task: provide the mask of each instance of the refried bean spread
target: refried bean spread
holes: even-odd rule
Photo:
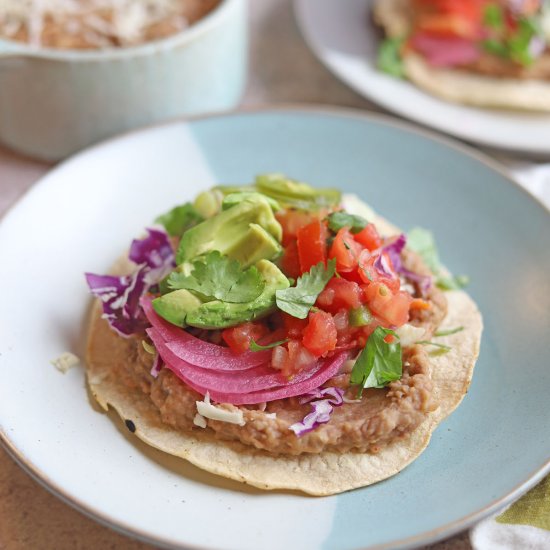
[[[403,349],[403,377],[383,389],[368,389],[361,400],[356,399],[357,391],[350,384],[351,363],[346,365],[324,385],[343,388],[347,403],[336,409],[330,422],[299,438],[288,427],[306,415],[310,406],[295,398],[271,401],[262,407],[255,406],[241,407],[246,425],[242,426],[209,419],[207,432],[219,440],[234,441],[277,455],[296,455],[329,451],[342,453],[351,451],[376,453],[391,442],[405,438],[423,422],[439,405],[433,391],[429,358],[423,346],[415,345]],[[202,399],[201,395],[183,383],[168,369],[163,369],[155,379],[150,375],[153,357],[140,343],[147,336],[141,333],[134,338],[120,339],[104,322],[88,344],[97,362],[111,365],[111,374],[131,392],[140,390],[149,396],[165,424],[179,430],[190,432],[198,430],[193,421],[197,411],[196,402]],[[415,312],[411,318],[411,323],[424,329],[427,338],[431,337],[447,312],[447,302],[442,291],[432,286],[425,297],[431,305],[429,310]],[[407,251],[404,255],[404,264],[422,274],[428,271],[416,254]],[[221,404],[221,408],[233,412],[240,410],[231,404]]]
[[[95,49],[115,47],[128,47],[163,38],[179,32],[211,12],[221,0],[47,0],[40,2],[29,0],[5,0],[0,5],[0,38],[24,42],[36,47],[67,49]]]

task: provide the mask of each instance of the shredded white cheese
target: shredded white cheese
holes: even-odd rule
[[[402,346],[405,347],[413,345],[416,341],[422,340],[425,333],[425,328],[416,327],[410,324],[405,324],[399,328],[395,331],[399,338]]]
[[[64,374],[69,370],[74,367],[80,364],[80,360],[77,356],[70,352],[64,352],[57,358],[49,362],[55,367],[55,368]]]
[[[276,413],[267,413],[266,412],[265,417],[271,419],[276,419],[277,417]]]
[[[206,428],[207,424],[206,420],[203,416],[198,413],[194,416],[193,424],[201,428]]]
[[[342,398],[343,402],[347,404],[359,403],[363,400],[359,399],[352,399],[345,397],[345,394]]]
[[[98,47],[111,45],[112,38],[124,46],[143,42],[147,27],[167,20],[173,25],[175,31],[185,28],[187,22],[182,15],[182,0],[0,0],[0,34],[9,38],[15,35],[22,27],[26,29],[29,43],[40,47],[46,20],[50,19],[61,25],[64,31],[73,35],[81,32],[88,41]]]
[[[242,410],[229,411],[215,406],[211,404],[209,393],[207,392],[203,401],[197,401],[196,404],[197,410],[200,415],[206,418],[223,422],[244,426],[246,422],[245,422]]]

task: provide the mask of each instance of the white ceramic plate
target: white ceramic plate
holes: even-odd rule
[[[429,543],[457,532],[519,496],[550,470],[550,441],[540,435],[547,432],[550,371],[547,367],[547,336],[550,329],[550,309],[541,297],[548,297],[550,219],[544,208],[487,162],[401,124],[349,111],[282,110],[236,114],[172,124],[137,132],[86,151],[54,169],[34,187],[0,224],[0,287],[3,291],[0,312],[0,440],[30,472],[63,499],[109,525],[166,547],[242,549],[400,548]],[[443,261],[453,270],[471,275],[470,292],[485,316],[486,329],[472,387],[458,410],[437,429],[426,452],[398,475],[372,486],[323,499],[286,492],[263,492],[201,472],[184,461],[163,454],[140,443],[116,416],[99,412],[88,397],[81,366],[63,375],[48,362],[68,350],[83,356],[86,320],[91,302],[83,276],[84,271],[103,273],[157,215],[195,196],[198,191],[219,182],[248,183],[258,173],[279,171],[321,186],[336,185],[367,200],[390,219],[407,229],[421,222],[436,233]],[[411,197],[419,197],[411,209]]]
[[[469,141],[492,147],[545,156],[550,154],[550,114],[512,112],[477,108],[449,103],[427,94],[408,82],[393,78],[377,70],[375,64],[379,35],[370,20],[370,10],[373,0],[295,0],[295,11],[299,25],[308,44],[320,60],[339,78],[359,93],[395,113],[436,129]]]

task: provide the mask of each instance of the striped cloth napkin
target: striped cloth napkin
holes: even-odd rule
[[[474,550],[550,550],[550,476],[547,476],[543,481],[503,512],[479,523],[470,532],[470,540]],[[498,158],[508,168],[513,178],[550,208],[550,164],[536,164],[509,160],[505,158]]]
[[[543,481],[503,512],[498,515],[481,522],[470,531],[470,540],[474,550],[550,550],[550,476],[547,476]]]

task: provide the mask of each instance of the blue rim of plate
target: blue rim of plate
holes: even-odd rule
[[[58,164],[23,194],[8,210],[0,220],[0,231],[6,217],[38,187],[44,178],[62,169],[66,163],[72,162],[89,153],[109,147],[112,143],[124,140],[130,136],[147,132],[155,128],[163,128],[179,123],[188,123],[258,114],[303,114],[338,117],[373,122],[428,139],[476,160],[496,172],[510,184],[521,190],[528,198],[550,215],[549,208],[515,181],[501,164],[484,153],[453,139],[385,114],[373,113],[345,107],[293,103],[274,106],[261,106],[216,113],[212,113],[191,117],[177,117],[158,124],[153,124],[132,130],[103,141],[85,149]],[[387,543],[362,547],[366,550],[407,549],[441,541],[467,529],[518,499],[550,473],[550,458],[531,473],[524,481],[518,484],[504,495],[494,500],[489,504],[461,518],[416,535]],[[5,432],[0,429],[0,444],[17,464],[36,481],[53,495],[91,519],[115,531],[138,540],[166,548],[182,548],[181,542],[154,536],[119,521],[114,521],[99,510],[94,509],[68,493],[51,480],[13,445]],[[185,544],[186,548],[201,550],[211,550],[210,547]]]

